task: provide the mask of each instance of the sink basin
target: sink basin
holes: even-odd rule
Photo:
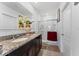
[[[29,38],[19,38],[12,41],[13,42],[19,42],[27,40]]]

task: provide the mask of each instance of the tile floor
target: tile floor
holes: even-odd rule
[[[60,51],[58,47],[59,46],[54,45],[50,45],[43,43],[42,48],[38,55],[39,56],[60,56]]]

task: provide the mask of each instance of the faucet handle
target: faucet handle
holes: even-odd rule
[[[13,35],[12,39],[15,39],[15,36]]]

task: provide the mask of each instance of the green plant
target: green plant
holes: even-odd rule
[[[19,27],[24,27],[22,20],[19,20]]]
[[[30,24],[33,23],[28,20],[24,22],[27,24]]]

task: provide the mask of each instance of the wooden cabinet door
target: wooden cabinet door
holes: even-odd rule
[[[6,56],[34,56],[38,55],[38,54],[40,50],[42,45],[42,40],[40,35],[39,37],[37,37],[29,42],[25,44],[21,47],[20,47],[9,54]]]
[[[21,47],[15,50],[7,55],[5,56],[22,56],[24,53],[24,46]]]

